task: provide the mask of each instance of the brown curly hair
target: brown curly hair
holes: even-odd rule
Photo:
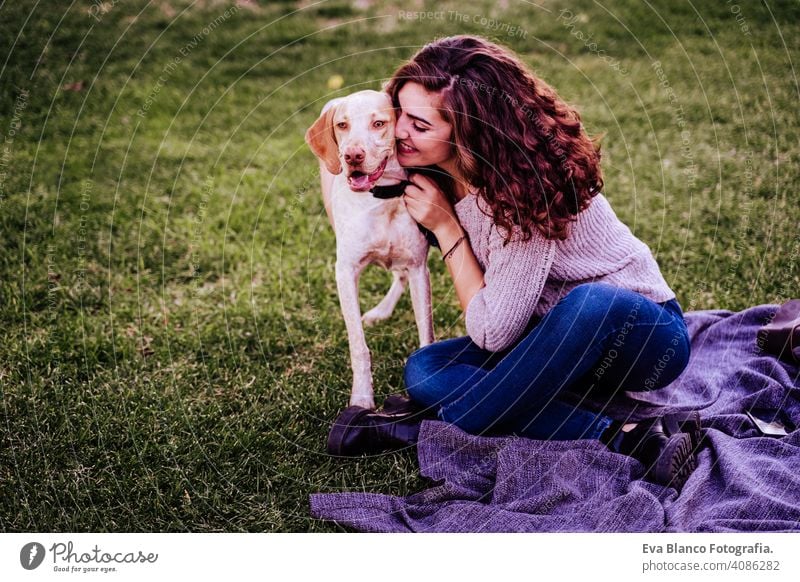
[[[383,89],[391,96],[395,108],[399,108],[398,93],[406,82],[415,82],[441,97],[443,119],[453,125],[453,139],[457,152],[457,168],[464,178],[476,188],[491,210],[494,223],[507,230],[506,241],[510,240],[513,224],[519,227],[525,240],[530,239],[534,226],[547,238],[566,239],[569,222],[603,189],[599,144],[585,133],[578,111],[561,100],[553,88],[533,74],[527,66],[510,51],[479,36],[457,35],[436,40],[424,46],[412,59],[397,70]]]

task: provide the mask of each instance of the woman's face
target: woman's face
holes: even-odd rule
[[[439,112],[440,100],[437,94],[428,92],[422,85],[414,82],[406,82],[398,93],[400,108],[395,129],[398,161],[403,166],[421,166],[438,165],[445,168],[451,166],[455,158],[455,149],[452,144],[452,125],[444,120]]]

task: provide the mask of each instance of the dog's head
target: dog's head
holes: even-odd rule
[[[324,107],[320,116],[306,132],[305,139],[311,149],[324,163],[331,173],[340,174],[344,169],[350,189],[359,192],[369,190],[382,176],[389,159],[395,152],[395,115],[390,98],[386,93],[370,90],[364,90],[331,101]]]

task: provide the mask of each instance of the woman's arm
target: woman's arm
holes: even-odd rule
[[[409,178],[413,184],[406,187],[404,198],[407,210],[415,220],[433,232],[439,243],[443,256],[447,256],[446,261],[460,304],[465,312],[471,300],[484,284],[483,272],[470,246],[469,241],[464,240],[454,248],[459,239],[466,234],[460,223],[454,208],[437,183],[423,174],[414,173]]]
[[[480,241],[486,245],[487,255],[484,276],[484,286],[473,296],[465,313],[465,321],[467,332],[476,344],[487,351],[499,352],[513,344],[523,332],[535,311],[555,256],[556,244],[554,240],[548,240],[535,228],[530,239],[526,240],[518,226],[512,229],[510,240],[506,241],[502,233],[492,224],[490,228],[488,241]],[[491,222],[491,217],[481,216],[481,220]]]
[[[406,187],[405,204],[412,217],[435,234],[440,243],[464,313],[467,332],[474,342],[483,349],[495,352],[503,350],[519,338],[534,312],[555,256],[555,241],[547,239],[535,228],[531,238],[526,240],[519,228],[514,227],[508,242],[493,224],[489,229],[488,241],[473,241],[480,245],[485,243],[488,253],[484,273],[466,239],[453,248],[465,231],[453,207],[433,181],[422,176],[414,176],[414,185]],[[481,214],[476,220],[491,221],[490,217]]]
[[[468,240],[462,240],[445,261],[454,284],[455,290],[463,311],[467,311],[467,307],[474,296],[484,285],[483,272],[472,250]],[[453,220],[447,222],[440,226],[434,233],[440,245],[443,256],[456,245],[461,237],[466,235],[457,218],[453,216]]]

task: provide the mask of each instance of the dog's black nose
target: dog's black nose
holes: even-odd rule
[[[357,151],[355,152],[345,152],[345,160],[347,164],[352,165],[360,165],[365,160],[365,155],[363,151]]]

